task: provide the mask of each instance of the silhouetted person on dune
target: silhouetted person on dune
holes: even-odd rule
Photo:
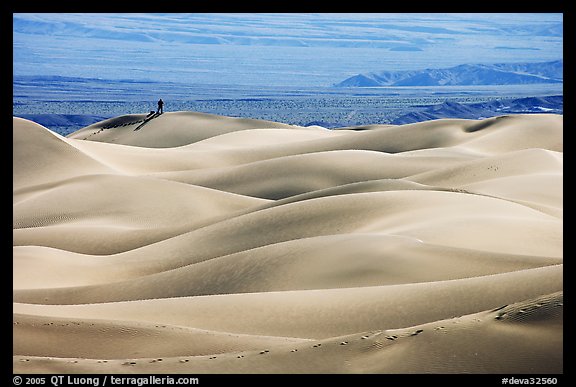
[[[157,112],[155,113],[159,114],[163,114],[163,107],[164,103],[162,99],[159,99],[158,104]]]

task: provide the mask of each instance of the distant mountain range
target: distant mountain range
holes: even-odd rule
[[[429,69],[409,71],[386,71],[355,75],[335,85],[335,87],[367,87],[390,86],[456,86],[479,85],[502,85],[548,83],[563,83],[563,59],[549,62],[529,63],[470,64],[465,64],[443,69]]]
[[[106,116],[73,114],[19,114],[18,117],[24,118],[39,123],[45,127],[62,126],[74,126],[78,125],[87,126],[111,117]]]
[[[64,136],[77,130],[82,127],[110,118],[109,116],[74,114],[17,114],[13,116],[27,119],[35,122],[54,131]]]
[[[447,101],[441,104],[436,105],[432,105],[422,110],[411,112],[396,118],[390,123],[398,125],[418,122],[436,119],[449,118],[478,119],[507,114],[525,114],[546,113],[563,114],[563,96],[545,96],[543,97],[529,97],[514,99],[510,99],[492,100],[487,102],[468,104],[462,104],[455,102]]]

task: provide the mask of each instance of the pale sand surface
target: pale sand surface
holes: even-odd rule
[[[64,138],[28,120],[14,118],[13,125],[13,280],[13,369],[15,373],[563,373],[563,117],[558,115],[518,115],[478,120],[447,119],[399,126],[381,125],[333,130],[189,112],[168,112],[144,124],[144,115],[121,116],[85,128]]]

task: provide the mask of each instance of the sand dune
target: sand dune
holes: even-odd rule
[[[457,373],[532,373],[537,374],[562,373],[563,346],[562,339],[563,299],[561,291],[521,302],[476,313],[400,329],[380,329],[318,340],[268,343],[257,350],[243,350],[220,353],[213,349],[213,354],[200,356],[181,355],[161,358],[157,357],[101,360],[74,357],[62,358],[48,358],[44,356],[26,355],[14,356],[13,364],[15,372],[24,372],[32,367],[39,372],[76,373],[249,373]],[[172,327],[160,326],[166,330]]]
[[[381,125],[333,130],[188,112],[172,112],[146,121],[146,115],[128,115],[99,122],[64,138],[30,121],[14,117],[13,270],[13,368],[22,373],[562,373],[563,209],[562,116],[548,114],[507,116],[482,120],[439,120],[399,126]]]
[[[113,118],[91,125],[68,136],[74,139],[85,139],[100,142],[133,145],[154,148],[160,148],[177,147],[227,133],[248,129],[263,128],[291,128],[291,125],[267,121],[227,117],[195,112],[178,112],[178,114],[162,115],[146,122],[146,115],[129,115]]]

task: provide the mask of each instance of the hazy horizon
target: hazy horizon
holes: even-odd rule
[[[13,14],[13,76],[42,75],[113,79],[125,79],[253,86],[330,86],[350,76],[371,71],[451,67],[467,63],[536,62],[563,59],[563,15],[558,13],[520,14],[359,14],[294,14],[224,14],[47,14]]]

